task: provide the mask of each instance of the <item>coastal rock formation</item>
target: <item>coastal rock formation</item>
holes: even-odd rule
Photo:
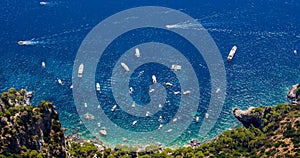
[[[0,118],[1,116],[0,125],[0,155],[11,156],[14,154],[20,154],[23,156],[35,157],[39,156],[46,157],[66,157],[65,146],[65,140],[61,125],[58,119],[58,115],[54,107],[51,102],[42,101],[40,105],[34,107],[29,105],[33,94],[32,92],[28,92],[25,90],[20,90],[18,91],[12,88],[7,92],[2,93],[0,101]]]
[[[287,98],[291,100],[291,102],[295,104],[300,103],[300,82],[299,84],[293,85],[289,91],[287,95]]]
[[[243,126],[247,128],[251,126],[252,125],[257,128],[262,129],[262,119],[266,114],[270,112],[270,107],[267,107],[265,108],[261,111],[253,111],[253,109],[255,108],[251,107],[246,110],[242,110],[238,108],[233,109],[233,114],[243,125]]]

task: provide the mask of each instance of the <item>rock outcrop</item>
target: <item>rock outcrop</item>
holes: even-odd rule
[[[261,111],[253,111],[253,109],[255,108],[251,107],[246,110],[242,110],[238,108],[233,109],[233,114],[243,125],[243,126],[247,128],[251,126],[252,125],[257,128],[262,129],[262,117],[263,119],[265,115],[270,112],[270,107],[267,107],[265,108]]]
[[[299,84],[293,85],[289,91],[287,95],[287,98],[291,100],[291,102],[295,104],[300,103],[300,82]]]
[[[0,125],[0,154],[8,155],[15,154],[20,154],[24,156],[34,157],[38,155],[44,157],[66,157],[65,146],[65,140],[63,131],[60,123],[58,119],[58,115],[54,107],[51,102],[42,101],[40,105],[34,107],[29,105],[33,93],[22,90],[18,91],[14,89],[11,89],[7,92],[2,93],[0,101],[0,118],[1,116]]]

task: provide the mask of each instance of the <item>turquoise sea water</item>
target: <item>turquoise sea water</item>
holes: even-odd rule
[[[213,138],[226,129],[233,128],[239,124],[231,114],[231,109],[235,107],[245,109],[251,106],[273,105],[287,101],[285,97],[288,87],[300,81],[300,53],[294,55],[293,50],[300,52],[300,5],[297,1],[248,1],[242,2],[236,1],[229,3],[225,1],[156,1],[152,2],[144,1],[98,1],[94,0],[86,1],[49,1],[46,6],[41,6],[38,1],[33,1],[2,0],[0,4],[0,30],[0,55],[1,64],[0,69],[0,86],[1,92],[11,87],[27,89],[34,92],[33,104],[37,104],[43,99],[52,101],[56,105],[63,126],[70,129],[66,133],[70,133],[78,127],[83,135],[88,136],[90,135],[81,123],[74,104],[71,88],[73,63],[81,43],[89,31],[102,20],[122,10],[142,6],[161,6],[179,10],[198,20],[208,31],[216,43],[221,53],[225,65],[227,81],[226,97],[222,112],[216,124],[208,136],[201,138],[197,135],[200,125],[193,121],[189,127],[178,140],[184,142],[192,138],[208,140]],[[150,29],[139,32],[133,32],[132,35],[140,33],[139,39],[132,40],[126,44],[121,42],[123,38],[109,49],[117,50],[121,53],[139,41],[166,41],[176,46],[180,49],[194,51],[192,47],[183,47],[180,38],[167,33],[161,33],[157,37],[157,30]],[[203,76],[198,80],[203,91],[201,94],[202,102],[195,114],[204,117],[206,107],[209,100],[211,87],[209,83],[210,77],[207,71],[206,63],[200,58],[195,58],[201,65],[197,72]],[[132,79],[130,83],[140,88],[140,96],[134,96],[139,103],[147,103],[149,99],[146,94],[149,82],[141,86],[141,81]],[[154,130],[158,124],[149,125],[148,129],[130,128],[133,118],[115,120],[114,122],[125,129],[139,131]],[[237,55],[229,65],[226,61],[227,55],[233,45],[238,45]],[[20,46],[16,43],[20,40],[30,40],[35,43],[28,46]],[[191,24],[183,22],[178,25],[185,29],[194,29]],[[164,110],[170,112],[168,118],[169,122],[177,108],[167,108]],[[152,69],[145,68],[145,72],[154,72],[164,68],[157,65]],[[151,81],[151,75],[147,74],[140,80]],[[42,60],[47,64],[45,70],[41,66]],[[62,79],[62,86],[57,83],[56,79]],[[107,113],[112,120],[116,114]],[[128,37],[124,37],[125,42],[131,39],[128,32]],[[105,93],[105,98],[114,98]],[[127,114],[118,114],[121,118]],[[105,103],[104,99],[103,107],[105,110]],[[95,77],[101,79],[101,75]]]

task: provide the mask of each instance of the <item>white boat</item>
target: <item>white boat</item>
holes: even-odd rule
[[[129,67],[124,63],[121,63],[122,68],[127,72],[129,72],[130,71]]]
[[[96,90],[99,91],[100,91],[100,84],[98,83],[96,83]]]
[[[100,128],[101,126],[100,122],[96,124],[98,125],[97,126]]]
[[[171,69],[175,71],[181,70],[182,67],[179,65],[175,64],[171,66]]]
[[[87,108],[88,107],[87,103],[84,103],[84,107]]]
[[[181,91],[177,91],[173,93],[176,95],[181,93],[179,92]]]
[[[217,88],[216,93],[219,93],[220,92],[220,88]]]
[[[138,59],[140,56],[140,51],[137,47],[135,50],[135,55]]]
[[[71,84],[70,89],[73,89],[73,85],[72,86]]]
[[[45,62],[42,62],[42,68],[45,68],[46,66]]]
[[[129,89],[129,93],[132,94],[133,92],[133,88],[131,86]]]
[[[297,55],[297,50],[295,50],[293,51],[294,55]]]
[[[62,85],[62,83],[61,79],[59,79],[57,80],[58,84]]]
[[[160,129],[164,126],[160,124],[158,128],[159,131]]]
[[[81,78],[82,78],[83,75],[84,65],[82,64],[81,63],[78,69],[78,77]]]
[[[177,122],[177,120],[179,119],[175,118],[174,117],[173,122]]]
[[[199,121],[199,116],[196,116],[196,123],[200,122]]]
[[[148,117],[150,116],[150,113],[151,112],[147,111],[145,116]]]
[[[154,84],[157,83],[157,80],[155,75],[152,75],[152,81]]]
[[[162,104],[159,104],[159,108],[162,108]]]
[[[42,1],[41,0],[40,5],[47,5],[47,2]]]
[[[187,90],[188,91],[184,91],[183,94],[186,95],[191,93],[191,91]]]
[[[18,41],[18,44],[21,45],[31,45],[33,43],[30,41]]]
[[[161,122],[162,122],[162,118],[163,120],[162,116],[159,116],[159,117],[158,121]]]
[[[206,120],[207,118],[208,120],[209,115],[207,112],[205,115]]]
[[[111,110],[113,113],[117,107],[117,105],[114,105]]]
[[[165,132],[169,133],[172,132],[172,129],[170,129]]]
[[[150,89],[149,92],[150,93],[154,92],[155,90],[154,89]]]
[[[231,50],[227,58],[227,61],[230,62],[233,58],[236,52],[237,48],[238,47],[234,45]]]
[[[137,122],[138,121],[133,121],[132,126],[135,126]]]
[[[174,85],[168,82],[164,83],[167,85],[165,86],[172,86]]]
[[[132,107],[134,109],[136,107],[135,102],[133,102]]]

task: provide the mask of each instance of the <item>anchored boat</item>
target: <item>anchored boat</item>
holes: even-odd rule
[[[231,50],[227,58],[227,61],[230,62],[231,62],[231,61],[233,58],[236,52],[237,48],[238,47],[234,45]]]

